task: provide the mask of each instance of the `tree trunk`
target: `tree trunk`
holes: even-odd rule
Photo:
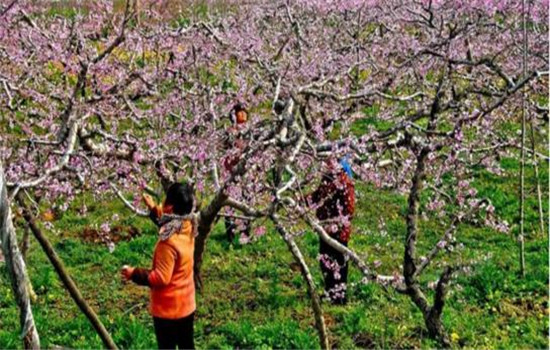
[[[424,315],[425,323],[431,337],[438,340],[443,346],[448,347],[451,345],[449,339],[442,323],[441,318],[449,283],[454,269],[447,266],[441,275],[436,288],[433,306]]]
[[[23,199],[19,194],[17,199],[23,210],[23,216],[28,224],[31,231],[39,242],[51,263],[52,263],[63,284],[76,304],[89,320],[106,347],[109,349],[117,349],[115,344],[110,335],[92,308],[87,303],[74,282],[68,273],[62,261],[47,238],[37,226],[30,212],[26,206]]]
[[[194,256],[194,279],[197,290],[202,291],[202,280],[200,272],[207,240],[210,234],[212,227],[212,225],[222,207],[224,206],[227,196],[221,188],[212,201],[205,209],[201,210],[198,222],[198,234],[195,239]]]
[[[39,349],[40,345],[39,336],[35,325],[30,302],[28,288],[29,284],[24,261],[17,245],[15,230],[13,225],[11,212],[3,170],[2,164],[0,161],[0,240],[2,244],[2,251],[10,279],[14,296],[20,310],[20,323],[22,331],[23,345],[24,349]]]
[[[424,177],[425,167],[425,161],[429,152],[428,148],[423,148],[417,158],[417,165],[412,180],[411,189],[408,200],[407,223],[407,235],[405,241],[405,247],[403,271],[406,287],[406,293],[420,310],[423,315],[426,327],[431,337],[437,340],[445,347],[449,347],[450,343],[442,323],[441,319],[448,283],[451,277],[452,269],[447,267],[441,276],[436,289],[436,293],[433,306],[429,305],[428,300],[421,289],[417,279],[416,252],[416,242],[418,231],[418,217],[420,202],[420,194]]]
[[[451,343],[447,335],[442,323],[441,319],[441,315],[435,315],[428,313],[424,315],[425,324],[428,330],[430,337],[440,342],[442,346],[446,348],[450,348]]]
[[[260,152],[267,146],[267,142],[259,148],[245,152],[235,167],[231,176],[217,191],[214,197],[208,206],[201,210],[198,222],[198,234],[195,240],[194,255],[194,275],[195,285],[198,290],[202,290],[202,280],[200,272],[203,260],[203,257],[207,240],[209,236],[214,222],[218,214],[225,204],[228,197],[225,190],[230,183],[234,182],[235,178],[243,175],[246,171],[247,160],[255,153]]]
[[[23,233],[22,242],[21,240],[20,246],[21,254],[24,262],[27,263],[27,258],[28,250],[30,246],[30,234],[29,229],[25,226]],[[27,280],[28,283],[27,285],[29,296],[30,298],[33,303],[37,301],[37,296],[32,286],[30,279]]]
[[[22,256],[24,261],[26,262],[27,260],[27,256],[28,250],[30,246],[30,234],[29,229],[25,227],[23,233],[22,242],[21,240],[20,247]]]
[[[138,26],[140,26],[141,22],[141,7],[140,0],[135,0],[134,3],[134,9],[133,11],[136,15],[136,21]]]

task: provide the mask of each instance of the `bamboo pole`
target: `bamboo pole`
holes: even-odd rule
[[[545,231],[544,212],[542,202],[542,193],[539,175],[538,162],[538,157],[536,153],[536,143],[534,130],[533,119],[531,117],[529,121],[530,125],[530,134],[531,142],[532,156],[536,186],[538,206],[540,231],[544,235]]]
[[[520,177],[520,230],[518,238],[519,247],[520,269],[520,273],[523,278],[525,275],[525,255],[524,238],[525,234],[524,230],[525,204],[525,132],[527,108],[526,101],[526,88],[524,85],[523,90],[521,130],[521,154]],[[527,43],[526,0],[522,0],[523,36],[523,77],[527,76]]]

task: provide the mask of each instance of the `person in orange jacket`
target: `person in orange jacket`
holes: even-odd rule
[[[248,112],[241,103],[237,103],[233,107],[230,113],[231,126],[227,131],[224,148],[238,150],[236,154],[230,154],[223,160],[224,167],[228,172],[232,172],[234,168],[239,161],[241,156],[241,152],[245,149],[247,143],[242,134],[241,135],[241,130],[248,121]],[[225,221],[226,234],[230,242],[232,243],[238,233],[243,234],[246,236],[250,236],[250,223],[246,220],[242,225],[237,225],[236,220],[230,217],[226,217],[224,221]],[[249,198],[247,194],[243,192],[243,197],[245,200]],[[242,228],[239,230],[239,226]]]
[[[160,226],[159,233],[159,239],[154,249],[152,269],[138,268],[123,266],[121,273],[124,280],[133,282],[150,288],[150,311],[153,317],[155,332],[159,349],[175,349],[176,345],[181,349],[194,349],[193,326],[196,306],[195,301],[195,289],[193,271],[194,237],[192,224],[190,220],[176,219],[163,214],[173,214],[179,216],[184,216],[191,213],[194,200],[192,187],[187,184],[175,183],[169,187],[165,201],[162,205],[156,205],[149,196],[144,195],[144,199],[151,212],[152,219]]]

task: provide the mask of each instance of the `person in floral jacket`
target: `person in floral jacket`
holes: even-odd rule
[[[316,211],[316,216],[321,222],[326,232],[333,238],[347,247],[351,232],[351,220],[354,212],[355,200],[354,186],[352,180],[352,171],[347,159],[343,158],[338,165],[329,163],[329,170],[325,172],[318,188],[310,196],[309,201]],[[346,288],[348,272],[348,264],[344,255],[320,239],[320,264],[325,284],[325,292],[330,300],[335,304],[346,304]]]

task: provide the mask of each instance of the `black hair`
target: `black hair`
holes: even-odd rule
[[[275,101],[275,103],[273,107],[273,109],[277,115],[278,115],[282,114],[286,106],[286,103],[282,100],[278,99],[280,100]]]
[[[172,183],[168,189],[165,204],[173,206],[173,213],[177,215],[186,215],[192,212],[193,204],[194,204],[193,187],[187,183]]]
[[[243,104],[239,102],[237,103],[233,106],[233,111],[236,112],[242,111],[246,111],[246,110],[243,105]]]

